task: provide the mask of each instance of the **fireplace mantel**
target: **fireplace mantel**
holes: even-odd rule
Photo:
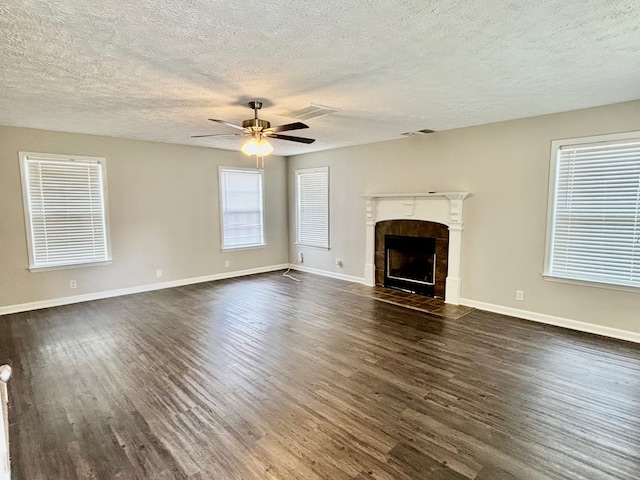
[[[365,285],[375,286],[375,223],[386,220],[414,219],[441,223],[449,227],[449,241],[448,266],[446,284],[445,302],[458,305],[461,291],[460,269],[461,255],[461,245],[463,225],[463,202],[470,192],[429,192],[425,193],[385,193],[360,195],[366,201],[366,209],[365,213],[366,227],[365,271],[364,275]]]

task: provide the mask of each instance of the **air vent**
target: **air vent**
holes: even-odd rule
[[[309,106],[296,110],[294,110],[279,114],[282,116],[303,120],[307,120],[335,113],[340,111],[339,109],[315,104],[310,104]]]
[[[420,130],[411,132],[407,132],[400,134],[403,136],[410,136],[427,134],[434,133],[434,131],[429,129],[424,129]]]

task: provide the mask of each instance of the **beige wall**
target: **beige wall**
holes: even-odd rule
[[[331,273],[361,278],[364,272],[364,203],[360,194],[456,190],[470,191],[473,195],[465,201],[465,230],[463,234],[462,296],[469,300],[561,317],[640,333],[640,294],[544,281],[541,276],[543,266],[550,145],[550,140],[635,130],[640,130],[640,101],[623,104],[468,128],[294,157],[286,161],[280,157],[270,157],[266,163],[265,180],[266,231],[267,248],[232,252],[220,251],[218,165],[252,167],[252,160],[236,152],[121,139],[17,128],[0,127],[0,307],[216,274],[285,263],[303,250],[306,266]],[[106,157],[113,260],[111,265],[32,273],[28,269],[18,151],[70,154]],[[295,247],[293,228],[287,236],[287,224],[294,225],[294,169],[326,165],[330,167],[331,213],[331,251]],[[525,290],[525,302],[515,302],[515,289]],[[69,290],[70,278],[78,281],[78,289]],[[165,273],[160,280],[154,276],[158,267]],[[343,269],[335,267],[335,259],[343,260]],[[287,219],[287,179],[290,201]],[[231,261],[230,269],[224,269],[224,259]]]
[[[298,251],[304,251],[306,267],[363,278],[365,240],[364,201],[357,196],[366,193],[384,193],[446,191],[468,191],[473,194],[465,202],[465,222],[463,236],[462,297],[473,301],[560,317],[640,333],[640,294],[545,281],[541,276],[544,258],[548,180],[551,140],[627,131],[640,130],[640,101],[616,105],[442,132],[392,141],[293,157],[288,164],[290,225],[295,226],[294,169],[321,166],[330,166],[330,229],[331,251],[296,247],[294,232],[290,232],[290,258],[295,258]],[[525,290],[525,302],[515,302],[515,289]],[[335,266],[335,259],[343,260],[343,270]]]
[[[274,156],[265,161],[265,217],[267,246],[263,248],[230,252],[221,252],[218,176],[218,165],[255,167],[253,160],[237,152],[95,136],[16,128],[0,127],[0,307],[25,303],[140,286],[286,263],[288,258],[286,179],[285,158]],[[28,263],[18,151],[84,155],[106,157],[111,242],[113,262],[107,265],[30,273]],[[77,280],[77,289],[69,290],[70,279]],[[163,269],[163,277],[158,279],[155,274],[156,269]],[[224,260],[230,260],[230,268],[224,268]]]

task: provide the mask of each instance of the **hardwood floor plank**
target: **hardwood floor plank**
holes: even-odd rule
[[[0,317],[0,363],[11,364],[9,418],[14,479],[68,479],[365,480],[567,480],[582,479],[623,480],[640,478],[640,346],[475,310],[459,318],[434,317],[351,292],[347,282],[298,272],[301,283],[292,282],[277,272],[21,313]]]

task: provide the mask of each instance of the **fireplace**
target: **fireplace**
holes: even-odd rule
[[[400,289],[410,292],[444,299],[448,262],[449,231],[448,226],[435,222],[416,220],[388,220],[379,222],[375,225],[375,283],[382,286]]]
[[[469,192],[459,191],[437,192],[432,191],[425,193],[383,193],[361,195],[365,201],[365,219],[366,225],[365,248],[364,284],[369,286],[384,285],[384,269],[385,261],[384,234],[436,238],[436,259],[434,296],[444,298],[446,303],[457,305],[460,303],[461,283],[461,257],[463,222],[463,202],[469,196]],[[418,225],[424,222],[437,225],[434,235],[433,228],[431,233],[423,231],[417,232],[423,227],[409,226],[410,230],[402,230],[398,223],[386,232],[382,226],[389,222],[416,222],[409,225]]]
[[[436,280],[436,238],[430,238],[393,235],[385,235],[385,241],[384,286],[426,295],[435,296],[434,287]]]

